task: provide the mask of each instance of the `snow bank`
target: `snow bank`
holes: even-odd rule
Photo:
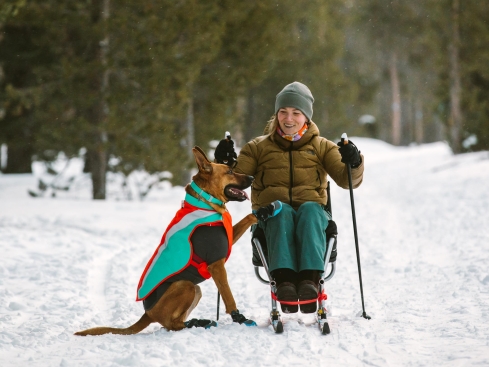
[[[371,139],[351,138],[365,155],[366,171],[363,184],[355,193],[355,198],[366,307],[372,321],[358,317],[361,306],[348,191],[332,186],[333,213],[339,227],[338,267],[335,277],[328,283],[331,335],[320,336],[312,315],[285,315],[285,334],[275,335],[267,322],[270,304],[269,290],[255,278],[251,261],[250,238],[248,232],[234,248],[227,266],[231,285],[240,310],[260,325],[252,328],[233,324],[229,316],[221,313],[218,327],[210,330],[193,329],[169,333],[155,324],[135,336],[74,337],[73,331],[100,325],[124,327],[136,321],[142,313],[142,305],[134,301],[139,276],[183,197],[183,189],[167,187],[156,196],[145,201],[117,201],[95,202],[70,193],[57,198],[30,198],[26,191],[37,184],[33,175],[0,175],[0,366],[217,366],[240,365],[271,366],[282,365],[359,366],[367,365],[390,366],[489,365],[489,189],[489,153],[485,152],[453,156],[445,143],[398,148]],[[217,290],[211,281],[202,284],[203,298],[191,317],[215,318]],[[228,207],[236,220],[250,212],[249,204],[233,204]]]

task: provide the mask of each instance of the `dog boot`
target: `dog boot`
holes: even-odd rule
[[[315,282],[308,280],[304,280],[299,283],[298,288],[298,293],[299,301],[314,300],[313,302],[305,304],[301,304],[300,307],[302,313],[313,313],[316,311],[317,307],[318,288]]]
[[[238,311],[240,310],[236,310],[231,312],[231,316],[233,320],[233,322],[237,322],[240,324],[244,324],[247,326],[257,326],[256,322],[255,322],[252,320],[248,319],[243,315]]]
[[[265,221],[272,217],[276,216],[282,209],[282,204],[278,199],[267,206],[265,207],[261,207],[257,210],[252,212],[257,218],[257,219],[261,221]]]
[[[289,282],[283,282],[278,285],[276,292],[276,295],[279,303],[281,301],[286,301],[295,302],[298,300],[298,296],[297,292],[296,287],[293,283]],[[284,313],[298,313],[298,305],[290,305],[281,303],[281,308]]]
[[[208,329],[211,327],[217,327],[217,323],[214,321],[206,319],[195,319],[195,318],[188,321],[184,322],[186,328],[198,327],[202,327],[206,329]]]

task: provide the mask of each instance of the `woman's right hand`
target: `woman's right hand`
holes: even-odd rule
[[[215,150],[214,156],[216,162],[221,164],[225,164],[231,167],[234,167],[236,161],[237,155],[234,148],[234,142],[229,134],[225,139],[221,140]]]

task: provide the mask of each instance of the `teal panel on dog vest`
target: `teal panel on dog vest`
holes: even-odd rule
[[[160,284],[173,275],[182,271],[190,265],[193,251],[190,239],[194,230],[199,226],[222,223],[226,230],[228,237],[232,239],[232,226],[230,235],[229,230],[231,219],[227,211],[224,216],[212,210],[207,204],[200,202],[194,198],[187,195],[186,200],[191,201],[192,205],[187,202],[185,202],[183,207],[178,211],[166,230],[154,254],[146,266],[139,283],[137,293],[137,301],[143,300]],[[229,245],[228,258],[230,251],[231,245]]]

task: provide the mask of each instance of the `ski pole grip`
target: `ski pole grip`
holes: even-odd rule
[[[344,133],[341,135],[341,139],[342,143],[346,144],[344,145],[348,144],[348,137],[346,133]]]

